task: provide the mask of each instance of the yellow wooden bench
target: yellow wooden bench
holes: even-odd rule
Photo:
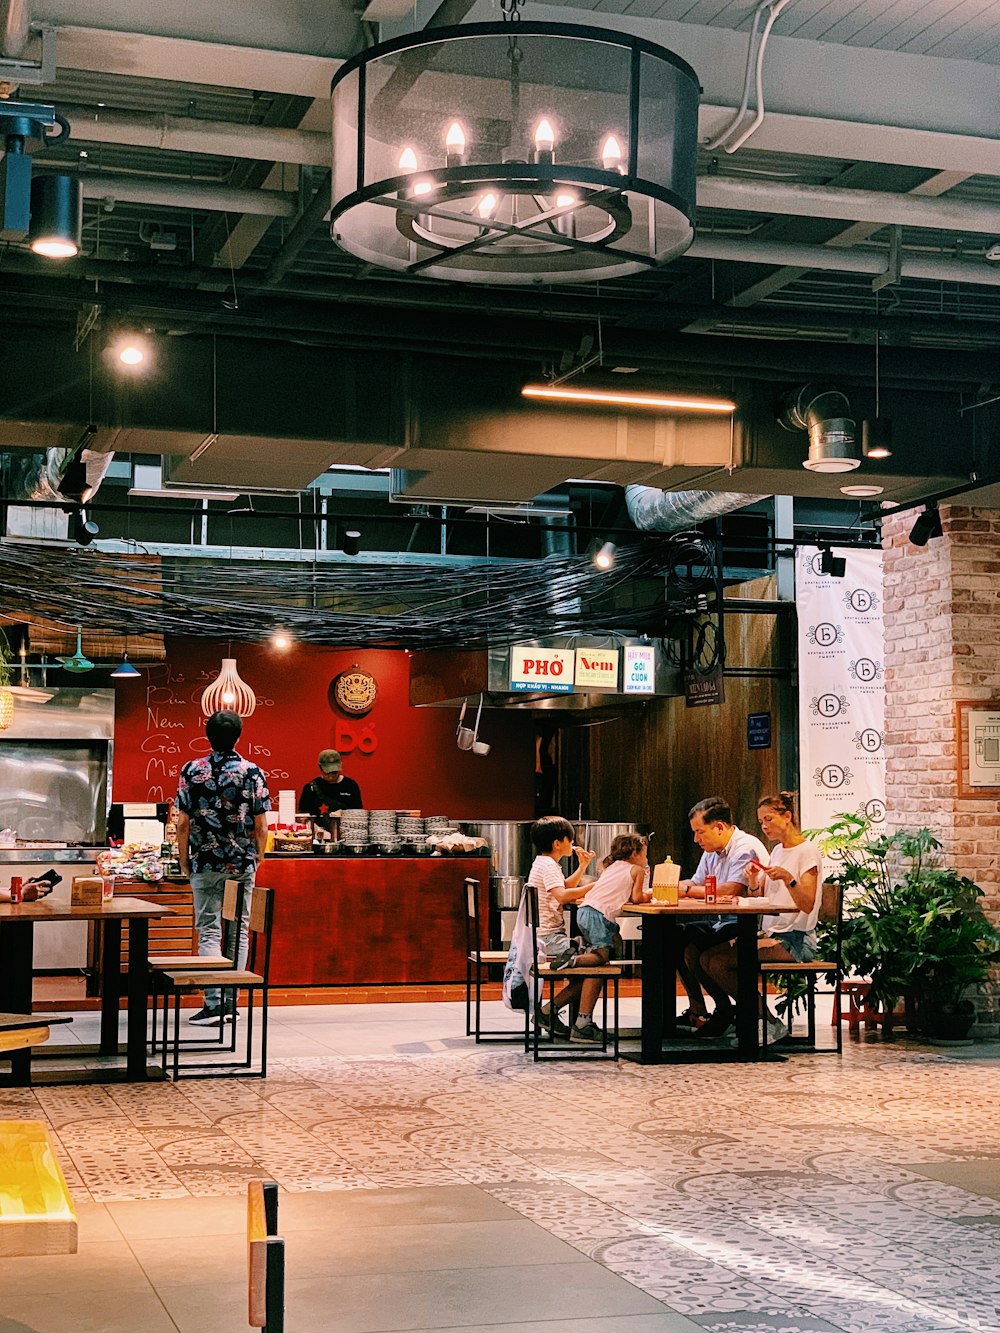
[[[9,1121],[0,1121],[0,1258],[75,1253],[78,1247],[78,1226],[69,1192],[44,1123],[37,1121]]]
[[[278,1185],[273,1181],[251,1180],[248,1184],[247,1227],[248,1257],[248,1324],[267,1333],[284,1333],[284,1241],[277,1234]]]

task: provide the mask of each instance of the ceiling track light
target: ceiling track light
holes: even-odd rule
[[[915,521],[908,535],[908,539],[911,544],[920,547],[926,546],[929,540],[935,539],[943,536],[943,531],[940,514],[936,504],[927,504]]]
[[[80,253],[83,221],[83,193],[80,178],[68,175],[56,174],[36,177],[31,183],[30,206],[29,246],[33,252],[47,258],[71,258]]]
[[[828,546],[822,546],[820,556],[820,573],[835,578],[844,578],[846,573],[846,557],[834,555],[832,548]]]
[[[360,550],[361,534],[360,530],[348,529],[343,531],[340,546],[344,554],[350,556],[357,556]]]
[[[88,546],[100,535],[100,528],[95,520],[88,518],[86,509],[81,507],[73,513],[70,528],[71,539],[81,546]]]
[[[273,648],[280,651],[284,651],[290,648],[292,643],[292,637],[287,631],[281,630],[277,630],[272,634],[270,642]]]
[[[729,401],[666,393],[617,391],[569,386],[525,385],[521,391],[523,397],[535,400],[563,402],[577,402],[640,409],[680,412],[731,414],[737,410],[737,405]]]

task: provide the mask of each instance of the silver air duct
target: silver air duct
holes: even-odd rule
[[[699,490],[669,492],[653,487],[630,485],[625,488],[626,503],[629,515],[638,529],[649,531],[680,531],[770,497],[760,495]]]
[[[808,455],[802,466],[814,472],[837,473],[856,469],[861,461],[856,450],[856,425],[847,396],[839,390],[813,385],[806,385],[786,396],[778,419],[781,426],[790,431],[807,430],[809,442]]]

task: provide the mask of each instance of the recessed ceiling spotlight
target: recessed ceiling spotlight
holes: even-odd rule
[[[842,494],[854,498],[870,498],[883,494],[885,487],[873,484],[856,484],[854,485],[844,485],[839,488]]]
[[[270,642],[275,649],[283,651],[288,649],[291,645],[292,639],[289,633],[283,630],[277,630],[271,637]]]

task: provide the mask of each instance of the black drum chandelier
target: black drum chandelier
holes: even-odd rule
[[[507,21],[432,29],[372,47],[345,62],[332,81],[333,149],[331,235],[342,248],[369,264],[454,281],[515,284],[591,281],[622,276],[656,266],[684,251],[693,240],[699,87],[694,71],[674,53],[640,38],[595,27],[518,21],[518,0],[506,0]]]

